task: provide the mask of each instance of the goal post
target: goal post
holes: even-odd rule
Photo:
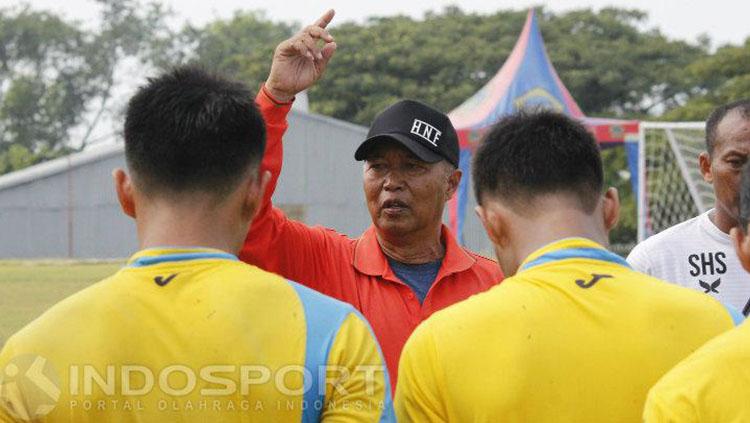
[[[639,127],[638,182],[638,242],[674,225],[696,216],[710,209],[715,201],[712,186],[704,181],[699,168],[698,156],[705,148],[705,122],[641,122]]]

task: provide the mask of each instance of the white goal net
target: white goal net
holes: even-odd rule
[[[712,186],[704,181],[699,169],[698,156],[705,148],[705,122],[641,122],[639,146],[638,242],[674,225],[697,215],[713,207],[714,198]]]

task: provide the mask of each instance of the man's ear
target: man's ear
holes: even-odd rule
[[[258,172],[248,184],[248,189],[246,190],[244,202],[244,210],[249,220],[253,220],[260,210],[269,183],[271,179],[271,172],[267,171]]]
[[[446,199],[446,201],[451,199],[457,190],[460,184],[462,177],[462,171],[459,168],[453,169],[448,179],[448,189]]]
[[[481,222],[486,232],[488,237],[494,245],[503,245],[503,241],[505,237],[505,219],[497,209],[496,207],[479,205],[475,207],[475,211]]]
[[[730,230],[730,233],[735,251],[739,259],[742,266],[746,271],[750,272],[750,235],[746,233],[747,227],[744,232],[740,227],[735,227]]]
[[[117,168],[112,173],[113,178],[117,195],[122,211],[128,216],[132,218],[136,218],[136,207],[134,197],[134,189],[131,178],[128,175],[122,168]]]
[[[708,152],[703,151],[699,155],[699,165],[700,171],[704,179],[708,183],[713,183],[713,178],[711,164],[711,158]]]
[[[619,220],[620,212],[620,204],[618,190],[613,187],[607,189],[604,195],[602,213],[603,211],[603,219],[606,231],[609,232],[616,226]]]

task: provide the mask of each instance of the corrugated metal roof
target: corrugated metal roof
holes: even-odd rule
[[[124,145],[121,141],[111,143],[92,146],[84,151],[48,161],[0,176],[0,191],[64,172],[92,162],[98,161],[124,153]],[[341,120],[317,114],[302,112],[298,110],[291,110],[290,119],[310,120],[324,123],[331,126],[343,129],[362,133],[364,138],[368,128]]]
[[[62,157],[48,161],[23,169],[0,176],[0,191],[64,172],[81,166],[85,164],[118,155],[123,153],[125,146],[121,143],[112,143],[110,144],[93,146],[83,152],[75,153]]]

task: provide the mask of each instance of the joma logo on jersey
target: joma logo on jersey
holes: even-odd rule
[[[601,274],[591,274],[591,280],[587,281],[579,279],[574,282],[580,287],[586,289],[590,288],[602,279],[613,278],[613,275]]]
[[[698,254],[692,254],[688,256],[688,262],[691,268],[690,275],[694,277],[701,276],[709,276],[725,274],[727,270],[726,261],[726,254],[723,252],[705,252]]]
[[[433,126],[423,121],[418,119],[414,119],[410,132],[424,139],[437,148],[437,143],[443,133]]]

